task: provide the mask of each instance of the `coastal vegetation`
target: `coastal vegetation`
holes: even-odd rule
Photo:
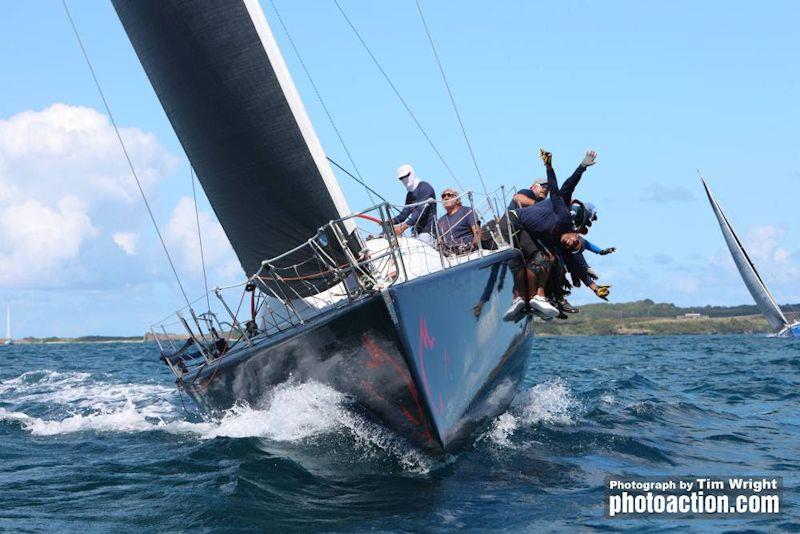
[[[679,307],[671,303],[656,303],[649,299],[625,303],[599,303],[580,306],[580,312],[570,316],[568,320],[555,320],[545,323],[537,323],[537,334],[544,335],[654,335],[707,334],[766,334],[772,332],[766,321],[760,314],[756,305],[724,306]],[[799,316],[800,305],[788,305],[783,307],[784,313],[791,319]]]
[[[624,303],[599,303],[580,306],[580,312],[569,316],[568,320],[537,321],[536,330],[537,335],[637,335],[726,334],[765,334],[773,332],[755,305],[684,307],[678,307],[671,303],[656,303],[648,298],[644,300]],[[24,344],[61,343],[84,343],[153,342],[152,335],[148,333],[140,336],[112,336],[94,335],[71,338],[63,337],[25,337],[14,342]],[[790,320],[800,320],[800,304],[782,306],[784,312]],[[186,339],[182,334],[171,334],[172,339]]]

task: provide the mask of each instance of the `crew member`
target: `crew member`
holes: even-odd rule
[[[432,234],[434,222],[436,221],[436,197],[434,189],[429,183],[419,180],[411,165],[406,164],[399,167],[397,173],[397,178],[401,181],[408,191],[406,197],[405,206],[397,216],[393,217],[391,221],[394,226],[394,230],[397,235],[402,235],[409,227],[413,236],[426,243],[435,246],[435,241]],[[423,203],[428,200],[432,202]]]
[[[463,254],[475,250],[481,234],[478,222],[472,209],[463,206],[457,191],[447,187],[443,192],[441,196],[446,213],[437,222],[441,244],[446,252],[457,254]]]
[[[585,170],[596,162],[597,152],[588,151],[576,170],[564,183],[560,190],[552,164],[552,154],[541,149],[540,156],[545,164],[548,180],[548,188],[549,198],[513,212],[517,222],[534,240],[541,240],[546,246],[553,248],[559,244],[570,252],[579,252],[582,247],[582,242],[574,227],[569,208],[573,192]],[[528,294],[535,292],[534,296],[529,298],[528,304],[533,312],[545,318],[553,318],[559,315],[559,311],[549,302],[545,294],[549,270],[531,276],[528,272]]]
[[[518,190],[516,194],[512,197],[512,200],[508,207],[509,211],[532,205],[538,201],[544,200],[547,196],[547,178],[539,178],[528,188]]]

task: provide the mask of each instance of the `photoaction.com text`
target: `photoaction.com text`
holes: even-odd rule
[[[781,494],[782,480],[778,478],[739,477],[717,478],[683,478],[629,479],[611,478],[606,481],[607,513],[609,517],[667,514],[672,515],[716,515],[714,516],[753,514],[778,514],[781,510]]]

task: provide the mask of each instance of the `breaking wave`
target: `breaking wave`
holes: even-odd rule
[[[562,379],[554,379],[534,386],[518,396],[519,401],[514,404],[511,409],[497,417],[481,438],[501,447],[513,446],[512,438],[517,431],[523,428],[532,427],[540,424],[559,425],[571,425],[575,423],[576,415],[580,408],[580,403],[576,400],[567,384]]]
[[[388,453],[406,469],[428,471],[431,462],[424,453],[412,448],[397,435],[350,410],[345,395],[320,383],[285,383],[275,388],[270,398],[260,408],[243,404],[235,406],[217,418],[204,420],[183,411],[176,388],[155,384],[122,383],[109,380],[107,376],[80,372],[66,373],[44,370],[25,373],[15,378],[0,382],[0,420],[16,425],[36,436],[52,436],[82,432],[119,433],[162,432],[193,437],[199,440],[211,440],[218,437],[239,438],[260,438],[273,443],[306,444],[324,440],[332,435],[346,434],[348,446],[368,455]]]

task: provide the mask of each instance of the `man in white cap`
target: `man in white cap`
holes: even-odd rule
[[[405,206],[398,215],[392,218],[395,234],[402,235],[407,229],[411,228],[413,236],[430,245],[435,247],[435,240],[433,236],[433,226],[436,220],[436,197],[434,189],[429,183],[419,180],[411,165],[406,164],[399,167],[397,173],[397,178],[401,181],[408,191],[406,197]],[[430,203],[423,203],[429,199]]]
[[[512,200],[508,207],[508,210],[513,210],[532,205],[537,202],[543,200],[547,197],[548,189],[548,183],[546,178],[539,178],[528,188],[518,190],[516,194],[512,197]]]

